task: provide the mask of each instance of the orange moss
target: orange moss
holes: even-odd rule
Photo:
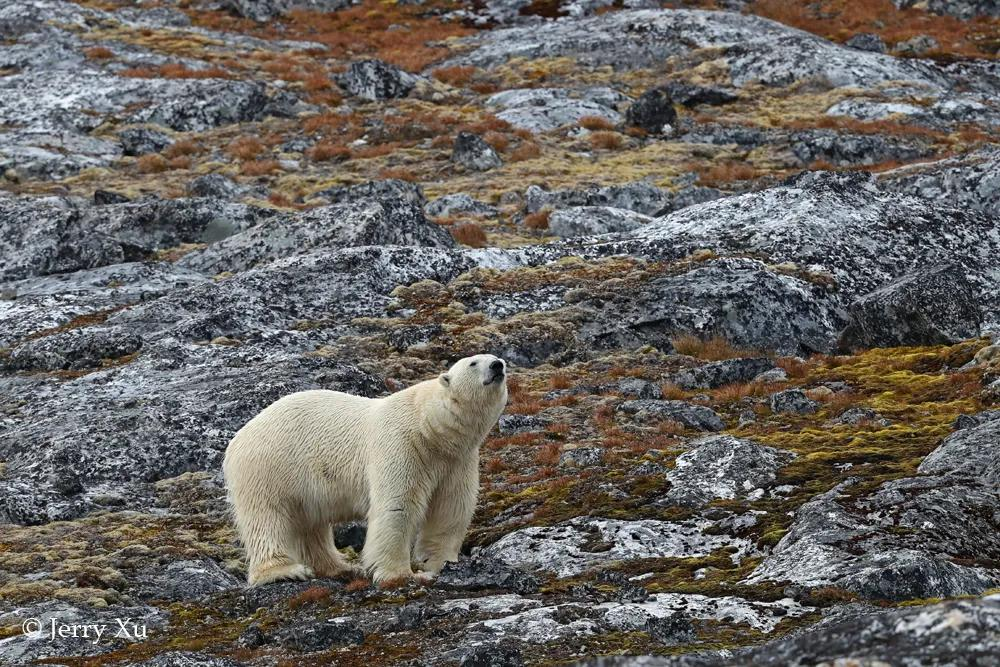
[[[487,243],[487,235],[480,227],[474,224],[461,224],[450,227],[451,233],[455,240],[465,245],[473,247],[484,247]]]
[[[597,131],[591,133],[588,138],[589,142],[593,148],[605,150],[616,150],[622,147],[623,143],[622,135],[615,132],[605,131]]]
[[[248,176],[260,176],[267,175],[280,170],[280,165],[278,161],[274,160],[256,160],[252,161],[243,162],[241,166],[241,174]]]
[[[514,162],[523,161],[538,158],[541,153],[541,149],[537,143],[526,141],[517,146],[510,154],[510,160]]]
[[[524,216],[524,225],[530,229],[541,230],[547,229],[549,220],[550,212],[547,208]]]

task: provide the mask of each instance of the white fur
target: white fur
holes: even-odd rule
[[[249,583],[254,586],[281,579],[336,576],[352,569],[333,544],[332,525],[338,522],[367,518],[368,526],[361,562],[377,583],[401,577],[425,578],[438,572],[447,560],[456,560],[478,496],[478,450],[502,412],[507,399],[506,375],[487,383],[495,375],[489,366],[499,359],[491,355],[479,355],[458,361],[447,373],[381,399],[370,399],[327,390],[304,391],[285,396],[262,411],[236,434],[227,447],[223,468],[236,525],[247,554]],[[414,574],[411,555],[424,571]]]

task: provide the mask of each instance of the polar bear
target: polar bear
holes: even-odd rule
[[[279,580],[337,576],[354,570],[334,545],[332,527],[338,522],[367,518],[368,531],[360,562],[377,584],[406,576],[428,582],[448,561],[456,559],[476,505],[478,490],[478,448],[497,421],[507,401],[506,364],[502,359],[486,354],[461,359],[443,374],[383,398],[371,399],[328,390],[312,390],[290,394],[270,405],[238,431],[226,449],[223,471],[234,519],[248,559],[248,583],[253,586]],[[411,555],[423,570],[415,573],[411,565]]]

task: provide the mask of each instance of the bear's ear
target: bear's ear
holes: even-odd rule
[[[438,378],[441,385],[445,387],[450,387],[450,383],[451,379],[449,373],[442,373]]]

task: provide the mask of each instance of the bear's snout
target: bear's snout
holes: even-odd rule
[[[505,377],[505,361],[498,359],[496,359],[490,363],[489,367],[490,375],[484,384],[489,385]]]

